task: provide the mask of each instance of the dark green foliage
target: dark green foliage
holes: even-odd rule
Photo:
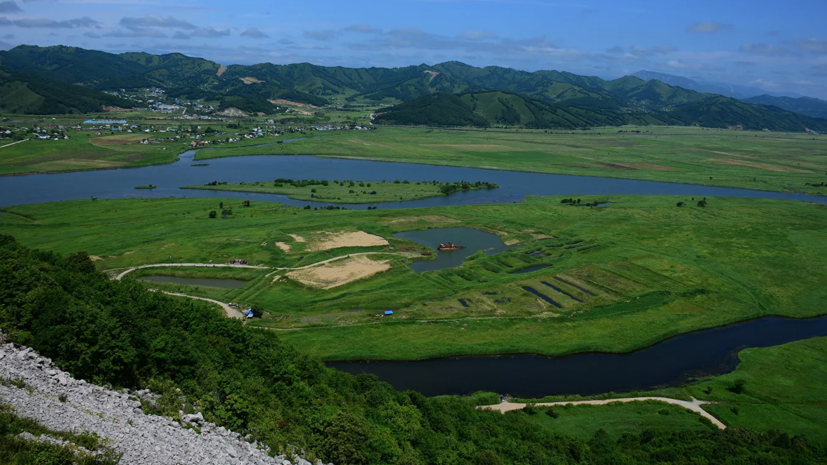
[[[11,113],[40,114],[56,114],[102,112],[104,106],[132,107],[129,101],[88,88],[64,83],[36,76],[22,74],[0,67],[0,111]]]
[[[728,388],[728,390],[736,394],[740,394],[744,393],[746,384],[746,380],[742,379],[736,379],[734,383],[731,387]]]
[[[763,434],[733,428],[723,431],[644,432],[639,435],[626,435],[616,442],[599,433],[589,442],[548,432],[520,413],[505,414],[477,410],[471,401],[450,397],[429,399],[415,392],[398,392],[372,375],[354,376],[325,368],[321,362],[302,355],[278,339],[277,333],[250,328],[203,304],[150,292],[133,278],[114,282],[80,264],[82,253],[67,258],[54,253],[29,250],[7,236],[0,236],[0,327],[12,340],[30,345],[78,378],[132,388],[148,387],[161,394],[159,413],[177,417],[181,401],[177,389],[181,388],[188,410],[195,405],[212,421],[262,440],[277,451],[290,444],[338,465],[359,464],[489,464],[660,463],[823,463],[825,455],[802,438],[793,438],[774,432]],[[18,446],[3,444],[0,453]]]
[[[210,211],[209,214],[209,218],[216,218],[217,216],[217,212],[215,211]]]
[[[410,125],[461,126],[488,127],[489,123],[483,117],[476,115],[466,103],[460,97],[450,94],[431,94],[415,100],[395,106],[378,115],[374,121],[385,124]]]

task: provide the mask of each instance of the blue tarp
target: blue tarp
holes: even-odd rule
[[[393,315],[394,313],[394,312],[389,310],[384,312],[385,315]]]

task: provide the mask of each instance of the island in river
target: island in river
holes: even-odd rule
[[[412,200],[443,196],[466,191],[484,189],[497,189],[499,185],[487,182],[468,182],[464,181],[454,182],[424,181],[420,182],[400,181],[370,181],[336,180],[332,181],[322,180],[296,180],[279,178],[273,181],[245,182],[234,184],[216,181],[202,185],[186,186],[181,189],[198,189],[286,195],[292,199],[336,203],[375,203]]]

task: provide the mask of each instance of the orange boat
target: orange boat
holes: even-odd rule
[[[465,247],[461,245],[457,245],[453,243],[450,242],[448,243],[439,244],[437,248],[438,251],[450,251],[459,250],[464,248]]]

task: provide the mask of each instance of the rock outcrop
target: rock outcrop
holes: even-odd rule
[[[182,424],[164,417],[145,414],[137,398],[150,400],[157,396],[148,391],[118,392],[74,379],[67,373],[57,369],[49,359],[41,356],[31,349],[7,344],[0,345],[0,380],[22,380],[26,385],[21,388],[12,383],[0,383],[0,402],[11,406],[17,416],[29,418],[52,430],[79,433],[86,431],[100,435],[115,452],[122,454],[121,464],[134,465],[213,464],[218,465],[252,464],[261,465],[314,465],[301,458],[290,460],[283,456],[270,457],[265,446],[247,441],[238,434],[205,421],[201,413],[186,415],[181,412]],[[29,440],[50,440],[33,437]],[[187,426],[197,426],[199,432]]]

